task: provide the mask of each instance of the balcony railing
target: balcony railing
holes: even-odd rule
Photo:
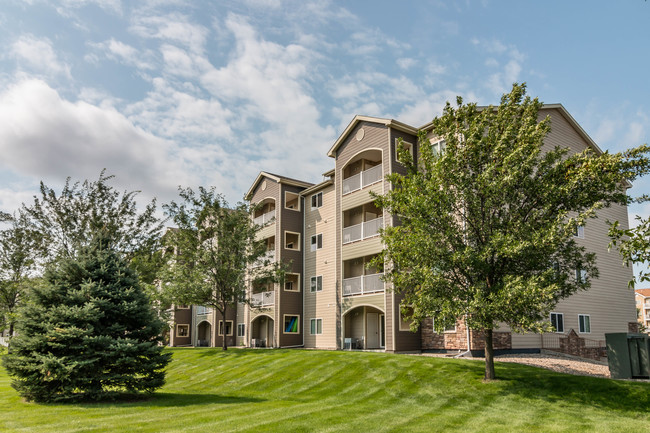
[[[253,267],[260,267],[265,266],[266,263],[273,263],[276,261],[275,256],[275,250],[268,250],[265,255],[261,257],[255,262],[254,261]]]
[[[348,296],[384,292],[384,283],[381,279],[384,273],[377,273],[379,274],[374,274],[349,278],[343,280],[343,296]]]
[[[275,291],[268,291],[266,292],[257,293],[251,295],[251,306],[255,307],[259,307],[270,306],[274,305]]]
[[[375,219],[355,225],[343,228],[343,244],[352,242],[376,236],[379,234],[379,229],[383,227],[383,216]]]
[[[212,309],[208,307],[202,306],[197,306],[196,314],[199,315],[206,315],[212,312]]]
[[[254,223],[257,225],[264,225],[269,222],[270,222],[275,219],[275,210],[268,212],[258,217],[254,218]]]
[[[342,193],[344,195],[353,192],[380,181],[382,177],[382,165],[380,164],[343,180],[342,185],[343,190]]]

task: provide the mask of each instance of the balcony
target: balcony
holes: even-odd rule
[[[347,178],[343,179],[342,186],[342,194],[345,195],[361,189],[378,182],[382,180],[382,166],[380,164]]]
[[[261,226],[263,226],[275,220],[276,216],[276,214],[275,210],[273,210],[259,216],[255,218],[254,219],[254,224]]]
[[[251,295],[251,306],[259,308],[260,307],[264,307],[273,306],[275,302],[275,291],[267,291],[265,292],[255,293]]]
[[[343,244],[345,244],[361,240],[376,236],[379,234],[379,229],[383,228],[383,217],[379,217],[366,222],[363,222],[358,224],[343,228]]]
[[[277,262],[276,261],[276,257],[275,250],[268,250],[265,254],[265,255],[259,258],[254,262],[253,267],[256,268],[265,266],[269,264]]]
[[[384,292],[384,283],[381,279],[384,273],[379,273],[375,274],[365,275],[343,279],[343,296],[361,295],[375,293]]]

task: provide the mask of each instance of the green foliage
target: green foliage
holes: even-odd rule
[[[101,399],[121,391],[134,392],[143,391],[150,392],[164,385],[164,368],[171,358],[159,344],[164,325],[157,317],[139,283],[137,275],[117,253],[111,237],[98,234],[88,245],[80,247],[75,256],[63,258],[47,267],[44,284],[33,286],[30,301],[20,309],[21,319],[18,323],[18,335],[11,340],[9,355],[3,356],[3,363],[13,378],[12,386],[26,399],[45,402],[80,398]]]
[[[502,321],[516,330],[540,331],[548,329],[548,314],[559,300],[590,286],[590,280],[598,276],[594,255],[576,244],[572,237],[578,225],[585,225],[597,210],[615,203],[626,204],[628,199],[620,185],[649,171],[650,164],[647,145],[616,154],[596,154],[590,149],[571,155],[567,148],[542,149],[544,139],[550,130],[550,118],[537,120],[542,103],[525,95],[525,85],[515,84],[511,92],[503,96],[499,106],[480,109],[474,104],[464,104],[459,97],[456,109],[447,103],[442,116],[432,121],[432,135],[445,140],[444,151],[436,152],[423,130],[419,134],[419,155],[416,163],[406,151],[400,151],[400,159],[408,170],[406,177],[395,172],[387,177],[394,187],[385,195],[376,198],[377,204],[400,218],[401,225],[386,228],[381,235],[387,249],[373,264],[390,263],[385,272],[386,277],[405,297],[404,304],[412,307],[416,322],[432,315],[437,329],[441,330],[463,315],[471,328],[482,331],[486,339],[486,378],[495,377],[491,364],[492,330]],[[576,278],[576,269],[587,271],[587,278]]]
[[[246,293],[246,277],[262,280],[281,278],[283,273],[281,267],[260,267],[262,274],[254,276],[247,274],[247,268],[265,255],[266,249],[264,242],[256,241],[255,236],[260,227],[253,223],[249,206],[241,202],[231,209],[222,196],[216,193],[214,188],[208,189],[200,187],[197,195],[191,188],[180,189],[179,193],[184,202],[180,204],[173,202],[164,208],[177,227],[169,230],[164,237],[166,252],[170,258],[165,269],[161,275],[162,296],[170,303],[189,305],[201,305],[215,308],[225,318],[228,311],[236,308],[237,302],[247,302]],[[222,343],[226,349],[226,338]]]
[[[650,219],[643,219],[639,216],[637,216],[638,225],[631,229],[621,229],[619,221],[612,223],[610,227],[609,233],[611,240],[610,247],[617,247],[620,254],[623,258],[625,264],[629,266],[630,263],[648,265],[650,262]],[[650,281],[650,271],[647,269],[642,269],[638,276],[639,282]],[[628,283],[632,288],[635,284],[635,280],[633,279]]]
[[[0,214],[0,222],[4,223],[3,228],[0,232],[0,330],[8,329],[9,335],[13,335],[17,307],[25,297],[30,280],[36,277],[38,264],[45,254],[45,250],[41,235],[37,231],[33,230],[25,213],[19,211],[16,215]]]
[[[106,176],[104,169],[97,180],[71,183],[70,177],[59,195],[41,181],[40,188],[40,198],[35,197],[33,205],[23,207],[24,212],[28,215],[34,227],[44,238],[51,261],[72,257],[82,248],[90,244],[97,232],[110,233],[114,249],[130,260],[141,255],[137,264],[145,269],[140,273],[144,276],[152,274],[147,270],[151,263],[146,259],[155,251],[159,249],[159,240],[164,224],[156,215],[156,199],[149,203],[139,213],[135,199],[138,191],[120,193],[108,184],[114,176]]]

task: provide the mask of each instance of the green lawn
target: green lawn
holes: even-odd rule
[[[375,353],[294,350],[190,349],[175,349],[164,388],[148,400],[101,404],[45,404],[25,403],[9,385],[10,380],[4,370],[0,371],[0,431],[61,432],[88,431],[167,432],[193,431],[208,432],[226,431],[277,432],[423,432],[442,431],[501,432],[506,431],[545,432],[558,431],[637,432],[650,431],[650,384],[565,375],[531,367],[507,363],[497,363],[497,374],[502,380],[483,384],[483,362]]]

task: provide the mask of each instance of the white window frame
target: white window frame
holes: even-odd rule
[[[312,276],[310,279],[310,292],[314,293],[322,291],[322,275],[318,275],[316,276]]]
[[[456,323],[455,321],[452,329],[452,327],[448,327],[443,330],[443,333],[455,333],[457,332],[457,328]],[[434,319],[432,317],[432,327],[434,330],[435,333]],[[400,313],[401,315],[401,312]]]
[[[245,323],[238,323],[237,326],[237,337],[245,337]]]
[[[312,195],[311,198],[311,209],[312,211],[322,207],[323,198],[323,194],[322,192],[318,192],[318,193]],[[316,201],[316,206],[314,206],[314,201]]]
[[[219,337],[224,335],[224,331],[228,330],[224,329],[224,322],[223,320],[219,320],[218,325],[218,333]],[[225,323],[226,328],[227,328],[228,323],[230,323],[230,332],[225,335],[227,336],[232,336],[234,331],[234,329],[233,331],[234,324],[232,320],[226,320]]]
[[[576,231],[575,231],[573,236],[580,239],[584,239],[584,226],[580,225],[579,224],[576,228]]]
[[[552,332],[559,333],[564,333],[564,313],[555,312],[551,312],[550,315],[550,319],[551,325],[556,329]],[[558,319],[558,318],[561,318],[561,329],[556,325],[559,324]],[[554,314],[556,316],[555,325],[555,327],[553,323],[553,318]]]
[[[587,277],[587,271],[583,269],[575,269],[575,278],[577,282],[583,283],[586,281]]]
[[[299,335],[300,333],[300,324],[301,316],[297,314],[285,314],[283,315],[282,324],[282,333],[288,335]],[[286,332],[286,327],[285,325],[287,316],[292,317],[297,317],[297,332]]]
[[[284,249],[285,249],[293,251],[300,251],[300,233],[285,230],[284,233]],[[287,234],[292,234],[297,235],[297,239],[296,244],[297,245],[292,248],[288,248],[287,245]]]
[[[588,314],[578,314],[579,333],[586,334],[590,334],[591,332],[591,324],[590,315]],[[586,318],[586,322],[585,320],[584,318]],[[586,323],[586,327],[584,326]]]
[[[414,156],[414,147],[413,143],[407,142],[402,139],[402,146],[408,150],[411,155],[412,159]],[[399,138],[395,138],[395,161],[399,162],[398,150],[400,145]]]
[[[313,318],[311,319],[310,320],[310,335],[322,335],[322,318]],[[319,328],[319,324],[320,326],[320,331]]]
[[[176,337],[185,338],[189,337],[189,324],[177,324],[176,327],[176,331],[175,335]],[[180,335],[180,329],[185,327],[186,331],[185,335]]]
[[[322,233],[317,233],[319,234],[313,235],[311,236],[310,243],[310,251],[313,252],[323,248],[323,237]]]
[[[285,278],[283,290],[289,292],[300,292],[300,274],[298,273],[292,273],[286,272],[287,277],[289,275],[296,276],[295,280],[292,281],[288,281],[285,276]],[[292,287],[291,289],[287,289],[287,283],[291,283],[293,287],[294,283],[295,283],[296,288]]]
[[[430,144],[434,155],[441,155],[444,150],[446,144],[446,140],[444,139],[438,139],[435,141],[431,141],[430,139]]]
[[[300,198],[299,194],[291,191],[285,191],[284,196],[284,209],[300,212],[300,206],[301,208],[300,202]],[[297,206],[296,208],[288,207],[287,206],[287,194],[291,194],[296,196],[296,200]]]

